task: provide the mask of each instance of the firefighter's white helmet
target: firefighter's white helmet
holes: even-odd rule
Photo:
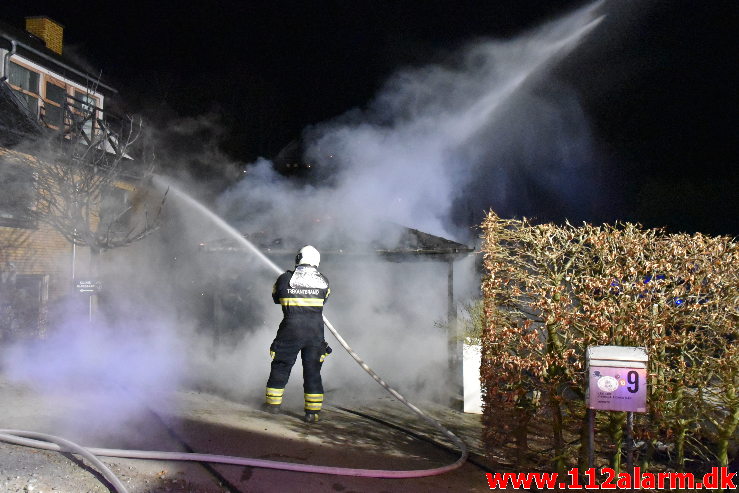
[[[310,245],[307,245],[300,249],[296,257],[296,265],[310,265],[316,267],[318,267],[320,263],[320,254],[317,249]]]

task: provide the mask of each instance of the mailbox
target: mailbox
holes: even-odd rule
[[[609,346],[592,346],[587,349],[586,356],[586,367],[588,383],[586,400],[590,409],[633,412],[647,412],[646,400],[647,392],[647,368],[648,358],[645,348],[639,347]]]

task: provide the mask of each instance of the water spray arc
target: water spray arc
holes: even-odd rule
[[[381,478],[411,478],[442,474],[461,467],[465,462],[469,454],[467,447],[461,439],[408,401],[371,369],[348,344],[324,315],[324,324],[358,365],[389,393],[412,411],[424,421],[439,431],[460,450],[460,456],[454,463],[432,469],[412,470],[390,470],[358,469],[308,465],[248,458],[192,453],[84,448],[58,437],[16,430],[0,430],[0,440],[22,445],[52,450],[73,452],[89,459],[96,464],[93,455],[129,458],[205,462],[324,474]],[[528,66],[511,74],[492,92],[483,91],[471,105],[465,104],[466,111],[459,112],[445,120],[443,134],[448,135],[447,145],[431,146],[437,154],[462,146],[481,129],[502,104],[534,75],[544,70],[550,61],[562,57],[600,23],[603,17],[594,15],[604,3],[600,0],[582,9],[554,27],[560,28],[551,36],[544,36],[541,40],[542,47]],[[262,252],[226,222],[189,195],[168,184],[162,177],[155,177],[154,184],[159,187],[169,187],[174,194],[190,207],[207,217],[222,230],[226,232],[277,274],[283,271]],[[125,488],[103,464],[100,470],[119,493],[127,493]],[[388,176],[383,175],[378,183],[369,179],[362,181],[364,188],[373,185],[384,187],[388,180]],[[426,142],[435,142],[441,133],[435,131]],[[437,118],[422,121],[432,121],[435,129],[439,124]],[[375,166],[364,166],[359,169],[374,170]],[[412,134],[419,129],[411,125]],[[430,175],[441,171],[432,169]],[[354,151],[353,155],[367,154]],[[383,168],[388,174],[391,169]]]
[[[113,486],[118,493],[128,493],[126,488],[110,469],[97,459],[97,456],[158,460],[166,460],[215,463],[312,473],[374,478],[411,478],[438,475],[457,469],[465,463],[469,454],[467,446],[459,437],[411,403],[402,395],[390,386],[353,350],[328,319],[324,315],[323,319],[326,326],[349,354],[378,384],[422,419],[439,431],[460,449],[460,456],[454,463],[430,469],[400,470],[365,469],[309,465],[249,458],[208,454],[96,448],[83,447],[65,439],[52,435],[20,430],[0,429],[0,440],[20,445],[54,451],[73,452],[90,460]],[[157,177],[153,180],[159,186],[166,187],[187,204],[209,218],[219,227],[232,236],[278,275],[283,271],[263,253],[236,230],[222,219],[188,194]]]
[[[395,471],[330,468],[358,472],[363,474],[346,474],[349,475],[375,477],[417,477],[444,473],[460,467],[466,460],[468,455],[468,449],[465,443],[452,432],[411,403],[401,394],[382,379],[349,345],[324,314],[323,319],[325,325],[341,345],[362,369],[366,372],[381,386],[396,399],[429,424],[438,430],[460,449],[460,458],[452,464],[440,468],[412,471]],[[201,213],[205,215],[255,255],[279,276],[283,271],[252,243],[220,217],[189,195],[170,184],[166,184],[172,192]],[[159,186],[166,186],[162,178],[157,177],[155,180]],[[397,473],[424,473],[404,476]],[[381,475],[387,473],[392,475]],[[338,474],[334,472],[330,474]]]

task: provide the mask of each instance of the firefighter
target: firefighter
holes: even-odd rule
[[[285,387],[288,381],[290,373],[299,352],[302,360],[304,387],[305,409],[305,421],[309,423],[318,422],[323,400],[323,389],[320,371],[325,357],[332,352],[324,338],[323,306],[330,293],[328,279],[319,272],[320,254],[313,246],[308,245],[300,249],[296,257],[294,272],[289,270],[280,275],[273,286],[272,296],[274,303],[282,305],[283,317],[275,338],[270,348],[272,359],[270,375],[266,387],[266,397],[265,410],[274,414],[279,414]]]

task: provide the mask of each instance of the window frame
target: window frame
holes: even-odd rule
[[[22,229],[38,229],[38,222],[33,213],[37,209],[38,201],[36,183],[38,179],[38,175],[29,165],[5,160],[0,160],[0,166],[6,171],[9,167],[17,171],[14,171],[28,180],[22,183],[29,189],[25,195],[25,203],[20,206],[6,208],[6,204],[0,203],[0,227],[6,227]],[[17,187],[20,182],[16,180],[12,185]],[[12,195],[3,193],[3,196],[13,198]],[[6,184],[7,178],[3,177],[2,182]]]
[[[53,101],[46,98],[46,83],[49,82],[65,89],[65,102],[70,110],[78,114],[82,114],[80,109],[75,108],[76,103],[73,98],[77,92],[92,100],[89,104],[93,107],[92,131],[96,133],[98,126],[96,119],[101,118],[105,111],[104,107],[105,95],[96,91],[91,90],[91,88],[67,78],[50,70],[44,66],[29,60],[18,54],[13,54],[8,61],[34,73],[39,76],[38,87],[39,93],[31,93],[12,83],[7,77],[5,82],[14,90],[26,96],[31,96],[37,100],[37,106],[34,117],[51,128],[60,129],[55,125],[49,124],[43,119],[46,103],[50,102],[55,106]],[[71,122],[66,112],[63,110],[64,130],[68,129]]]
[[[76,114],[85,117],[90,116],[89,122],[85,123],[83,128],[87,133],[88,138],[92,139],[95,135],[99,126],[97,123],[98,111],[103,111],[99,105],[100,101],[96,94],[86,89],[81,89],[73,86],[70,96],[73,98],[70,103],[71,111]]]
[[[17,60],[11,59],[8,64],[8,70],[10,73],[10,65],[14,64],[38,76],[37,87],[37,93],[32,92],[10,81],[10,74],[7,74],[6,81],[13,90],[26,96],[30,96],[36,99],[36,105],[35,114],[36,118],[39,118],[42,104],[41,103],[42,100],[40,92],[43,78],[44,80],[43,74],[24,63]],[[26,105],[29,111],[34,112],[31,108]]]
[[[44,79],[42,100],[43,102],[43,114],[42,119],[47,126],[54,129],[60,129],[60,126],[49,122],[46,118],[46,109],[47,104],[59,109],[61,116],[60,123],[65,127],[69,125],[68,120],[65,114],[65,106],[68,102],[69,93],[68,86],[62,82],[52,77],[46,76]],[[53,100],[48,98],[48,85],[52,85],[62,89],[64,98],[61,104]]]

